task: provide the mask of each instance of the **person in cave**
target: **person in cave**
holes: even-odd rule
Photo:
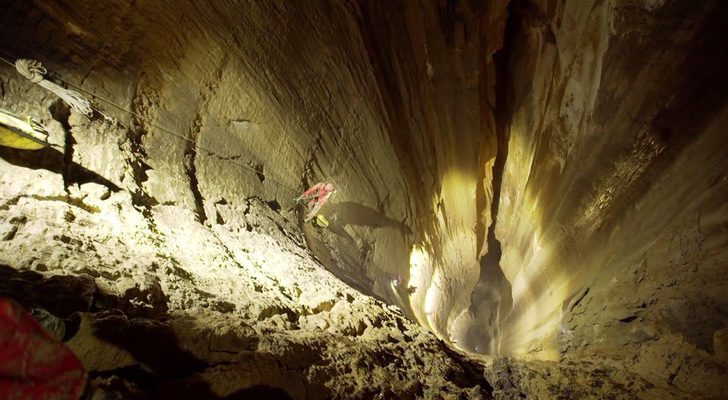
[[[315,217],[323,206],[328,200],[332,194],[336,192],[336,190],[333,184],[325,182],[319,182],[307,190],[300,196],[295,199],[296,202],[304,201],[308,200],[307,208],[309,211],[305,219],[306,223]]]

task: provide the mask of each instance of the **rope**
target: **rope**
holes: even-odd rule
[[[79,93],[75,91],[64,88],[54,82],[44,79],[44,75],[48,73],[39,61],[28,59],[17,59],[15,63],[15,67],[19,74],[30,80],[33,83],[37,84],[55,94],[62,99],[77,112],[85,115],[89,117],[93,116],[94,110],[92,104]]]
[[[47,70],[43,67],[39,61],[32,60],[28,59],[17,59],[15,63],[15,67],[19,73],[28,79],[33,83],[38,83],[44,79],[43,75],[47,74]]]
[[[57,80],[72,88],[78,90],[78,92],[63,88],[43,78],[47,71],[39,62],[34,60],[18,59],[13,63],[0,54],[0,60],[5,63],[14,68],[22,75],[27,78],[33,83],[37,83],[46,88],[52,91],[67,102],[74,110],[89,117],[93,115],[94,110],[109,120],[99,109],[94,107],[77,92],[84,94],[111,106],[119,110],[142,120],[145,118],[138,113],[127,109],[122,106],[117,104],[112,101],[96,95],[78,86],[59,78]],[[225,157],[214,151],[201,146],[195,141],[185,136],[151,123],[145,124],[156,129],[160,132],[190,143],[195,146],[191,149],[196,152],[200,150],[223,161],[238,166],[255,174],[259,174],[259,171],[248,165],[233,159]],[[79,98],[83,99],[88,105],[88,109],[84,107],[78,109],[64,97],[59,93],[44,86],[45,81],[63,90],[63,94],[74,93]],[[272,178],[266,177],[266,181],[270,181],[279,186],[290,190],[298,194],[298,190]],[[274,196],[278,197],[278,192],[276,191]],[[90,108],[90,114],[87,112]]]

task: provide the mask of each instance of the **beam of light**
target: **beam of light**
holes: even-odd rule
[[[449,340],[451,322],[470,306],[470,295],[478,281],[479,271],[477,241],[475,228],[478,218],[476,198],[476,191],[478,180],[476,174],[464,167],[460,168],[454,166],[443,175],[440,184],[440,192],[433,199],[433,204],[436,215],[436,229],[439,234],[438,240],[439,256],[437,260],[433,260],[436,266],[424,306],[427,312],[429,325],[442,339]]]
[[[416,318],[421,325],[429,327],[428,319],[424,310],[424,306],[426,295],[432,282],[433,266],[430,255],[421,244],[416,244],[411,248],[409,263],[409,279],[406,286],[416,289],[410,296],[410,304]]]
[[[538,180],[534,170],[534,157],[538,143],[535,137],[522,130],[527,124],[522,114],[515,116],[510,136],[508,159],[503,176],[501,198],[496,234],[502,245],[502,254],[500,265],[506,279],[510,282],[513,307],[509,316],[503,321],[499,340],[501,353],[543,359],[558,359],[559,353],[555,339],[559,331],[564,301],[571,295],[573,285],[572,262],[565,258],[557,226],[552,216],[543,210],[543,201],[549,193]]]

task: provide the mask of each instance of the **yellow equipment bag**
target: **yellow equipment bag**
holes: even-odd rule
[[[37,150],[48,146],[47,139],[48,135],[43,126],[30,118],[24,121],[3,109],[0,109],[0,145],[25,150]]]

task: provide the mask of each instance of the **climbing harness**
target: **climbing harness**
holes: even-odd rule
[[[0,145],[13,148],[27,150],[37,150],[49,146],[47,139],[48,135],[43,125],[31,118],[23,120],[7,111],[0,108]]]

